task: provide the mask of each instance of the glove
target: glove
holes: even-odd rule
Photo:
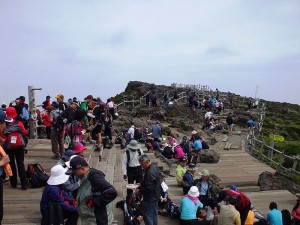
[[[125,179],[123,180],[127,180],[127,175],[124,174],[123,178]]]
[[[87,201],[86,204],[87,207],[93,207],[94,205],[92,199],[91,199]]]

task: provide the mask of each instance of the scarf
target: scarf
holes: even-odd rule
[[[196,206],[198,205],[198,201],[199,201],[198,197],[193,197],[187,194],[188,195],[183,196],[182,198],[186,197],[193,201]]]

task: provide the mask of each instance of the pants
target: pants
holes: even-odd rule
[[[51,139],[52,151],[54,154],[54,155],[59,157],[59,156],[63,155],[64,151],[64,142],[63,140],[64,132],[63,130],[59,130],[51,128]]]
[[[129,167],[127,168],[128,184],[140,183],[141,184],[143,180],[143,174],[142,169],[139,165],[138,167]],[[128,195],[133,193],[133,190],[127,189],[127,195]]]
[[[65,221],[66,219],[65,225],[76,225],[78,220],[79,215],[77,214],[79,213],[73,213],[65,211],[63,211],[63,217]],[[46,214],[45,211],[42,211],[41,214],[42,214],[41,225],[47,225],[49,224],[47,220],[48,220],[45,215]]]
[[[216,201],[212,198],[206,197],[208,196],[201,195],[200,194],[199,199],[204,206],[209,206],[211,209],[215,209],[213,208],[217,207],[217,205]]]
[[[206,221],[206,220],[201,221],[196,219],[192,220],[184,220],[180,219],[180,225],[210,225],[210,221]]]
[[[24,148],[19,148],[17,149],[13,149],[7,150],[7,154],[9,155],[11,169],[12,169],[13,176],[11,177],[10,178],[10,182],[12,187],[16,187],[18,182],[17,181],[17,174],[18,172],[21,183],[22,188],[23,187],[27,187],[28,183],[27,181],[25,168],[24,164],[24,160],[25,152]]]
[[[0,179],[0,225],[2,224],[3,214],[3,186],[2,179]]]
[[[96,224],[99,225],[108,225],[108,219],[106,206],[102,207],[95,207],[94,209],[94,213],[96,220]]]
[[[241,225],[245,225],[244,224],[247,218],[251,205],[251,202],[248,206],[243,209],[244,210],[238,211],[240,212],[241,224]]]
[[[51,127],[50,126],[46,126],[46,135],[47,139],[51,139]]]
[[[156,201],[145,201],[145,199],[142,203],[142,209],[145,225],[156,225],[158,224],[157,220],[158,206],[158,202]]]

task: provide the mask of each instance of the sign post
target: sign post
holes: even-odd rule
[[[42,90],[42,88],[34,88],[34,86],[28,86],[29,105],[30,119],[29,121],[30,125],[30,138],[33,139],[37,139],[37,116],[36,112],[35,95],[35,90]]]

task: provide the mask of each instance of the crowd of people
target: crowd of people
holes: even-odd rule
[[[147,225],[154,225],[158,224],[157,214],[160,209],[166,210],[171,217],[179,219],[181,225],[211,224],[216,221],[222,225],[246,225],[255,224],[254,214],[250,199],[233,185],[230,189],[217,191],[208,170],[204,168],[197,177],[197,165],[199,156],[204,148],[209,150],[209,146],[196,130],[192,130],[190,138],[184,136],[181,141],[172,136],[163,137],[159,120],[148,130],[144,130],[132,124],[124,135],[126,149],[123,155],[121,168],[124,180],[128,181],[127,190],[127,196],[123,206],[124,214],[124,224],[139,224],[142,220]],[[38,119],[46,128],[47,139],[51,139],[52,157],[56,165],[51,168],[51,172],[40,202],[40,209],[42,217],[41,224],[45,225],[57,222],[61,224],[74,225],[80,219],[82,224],[111,224],[113,220],[112,203],[118,194],[114,186],[107,181],[103,172],[90,167],[84,156],[87,143],[95,143],[95,151],[103,151],[104,145],[113,146],[112,135],[113,122],[118,115],[112,98],[107,99],[107,103],[89,94],[81,103],[75,96],[65,103],[63,94],[56,94],[56,101],[52,101],[49,95],[43,103],[43,112],[37,111]],[[7,107],[3,104],[0,113],[0,144],[9,156],[2,156],[0,162],[0,175],[5,179],[5,171],[1,168],[9,162],[13,175],[9,179],[12,188],[16,188],[18,184],[17,173],[19,177],[22,191],[29,187],[25,172],[24,160],[26,149],[30,114],[24,96],[20,96]],[[169,188],[164,175],[145,153],[139,143],[144,141],[148,151],[157,151],[167,158],[177,160],[176,177],[177,184],[182,190],[183,194],[178,207],[171,199],[168,193]],[[207,111],[204,117],[205,124],[203,129],[208,129],[213,133],[226,128],[231,136],[233,127],[233,118],[230,112],[226,119],[226,126],[221,124],[214,115],[222,110],[223,106],[219,100],[219,91],[216,96],[197,103],[197,108],[204,107]],[[278,210],[276,202],[271,202],[266,220],[271,225],[283,225],[283,214]],[[299,223],[300,213],[299,200],[292,211],[294,225]],[[0,179],[0,222],[3,216],[3,198],[2,179]],[[156,97],[149,91],[145,96],[149,106],[151,100],[154,108],[156,104]],[[195,96],[191,90],[188,94],[188,101],[190,106],[195,106]],[[165,104],[169,105],[169,98],[166,93]],[[178,98],[178,92],[174,92],[174,97]]]

